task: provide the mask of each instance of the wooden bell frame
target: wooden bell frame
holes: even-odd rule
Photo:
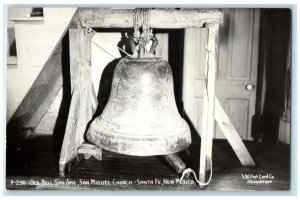
[[[92,116],[97,106],[97,100],[93,89],[91,75],[91,40],[94,33],[87,30],[86,27],[97,28],[132,28],[134,9],[114,9],[92,8],[79,8],[74,17],[69,29],[70,55],[70,69],[72,97],[59,163],[59,172],[61,176],[70,171],[74,165],[79,159],[78,154],[83,154],[86,159],[93,155],[97,160],[102,160],[102,152],[101,148],[95,146],[84,142],[84,136],[88,122],[92,119]],[[150,9],[150,27],[163,29],[192,28],[204,28],[208,29],[207,51],[207,60],[205,68],[207,74],[204,92],[203,113],[201,137],[200,163],[199,176],[201,182],[205,182],[206,171],[211,169],[209,163],[212,157],[212,145],[214,129],[214,120],[216,120],[224,134],[237,156],[243,166],[255,166],[254,162],[236,130],[221,105],[218,99],[215,95],[215,87],[218,58],[218,48],[219,26],[223,24],[224,15],[223,10],[217,9]]]

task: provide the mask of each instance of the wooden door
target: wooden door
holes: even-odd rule
[[[255,88],[257,76],[258,56],[259,15],[259,10],[255,9],[225,9],[225,16],[224,25],[220,27],[219,48],[219,61],[217,75],[216,90],[216,94],[222,105],[242,139],[247,140],[251,140],[251,121],[255,111],[255,103],[256,93]],[[206,48],[207,40],[207,29],[186,29],[185,34],[185,43],[183,83],[183,98],[185,111],[196,130],[201,134],[202,110],[203,96],[205,76]],[[224,135],[216,124],[216,130],[214,134],[214,138],[224,138]]]

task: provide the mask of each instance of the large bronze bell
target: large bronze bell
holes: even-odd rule
[[[189,146],[191,142],[190,128],[185,121],[179,114],[175,102],[172,73],[170,65],[165,61],[156,57],[133,58],[125,57],[120,60],[115,69],[113,77],[111,93],[108,101],[101,115],[94,119],[87,132],[87,139],[92,143],[104,149],[123,154],[139,156],[162,155],[175,153],[183,150]]]

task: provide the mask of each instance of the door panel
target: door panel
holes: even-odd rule
[[[227,69],[227,76],[220,78],[226,79],[249,80],[250,68],[251,46],[253,23],[253,10],[247,9],[233,9],[229,11],[230,18],[229,39],[229,43],[227,44],[229,53],[229,59],[227,64],[227,68],[220,68],[220,70]]]
[[[224,26],[220,26],[219,57],[216,86],[216,94],[226,112],[243,140],[251,140],[251,119],[254,114],[255,108],[255,88],[251,90],[246,90],[246,84],[256,84],[257,73],[258,39],[259,11],[254,9],[225,9],[225,21]],[[185,41],[183,93],[183,99],[186,113],[197,131],[201,130],[203,93],[204,91],[205,72],[207,33],[207,29],[186,29],[185,36]],[[216,124],[215,138],[224,138],[224,135]]]
[[[222,105],[227,114],[234,126],[237,131],[243,140],[247,140],[247,131],[248,121],[248,115],[247,115],[249,107],[249,100],[247,99],[239,99],[235,98],[233,99],[227,98],[229,99],[225,99],[225,101],[221,102]],[[219,126],[216,126],[216,138],[223,138],[225,137],[223,133],[220,129]],[[245,114],[239,114],[241,113],[247,113]]]

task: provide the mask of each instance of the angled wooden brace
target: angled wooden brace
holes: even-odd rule
[[[215,97],[215,119],[226,138],[233,149],[238,158],[243,166],[255,166],[255,164],[251,156],[243,142],[240,136],[227,115],[219,101],[217,97]]]

